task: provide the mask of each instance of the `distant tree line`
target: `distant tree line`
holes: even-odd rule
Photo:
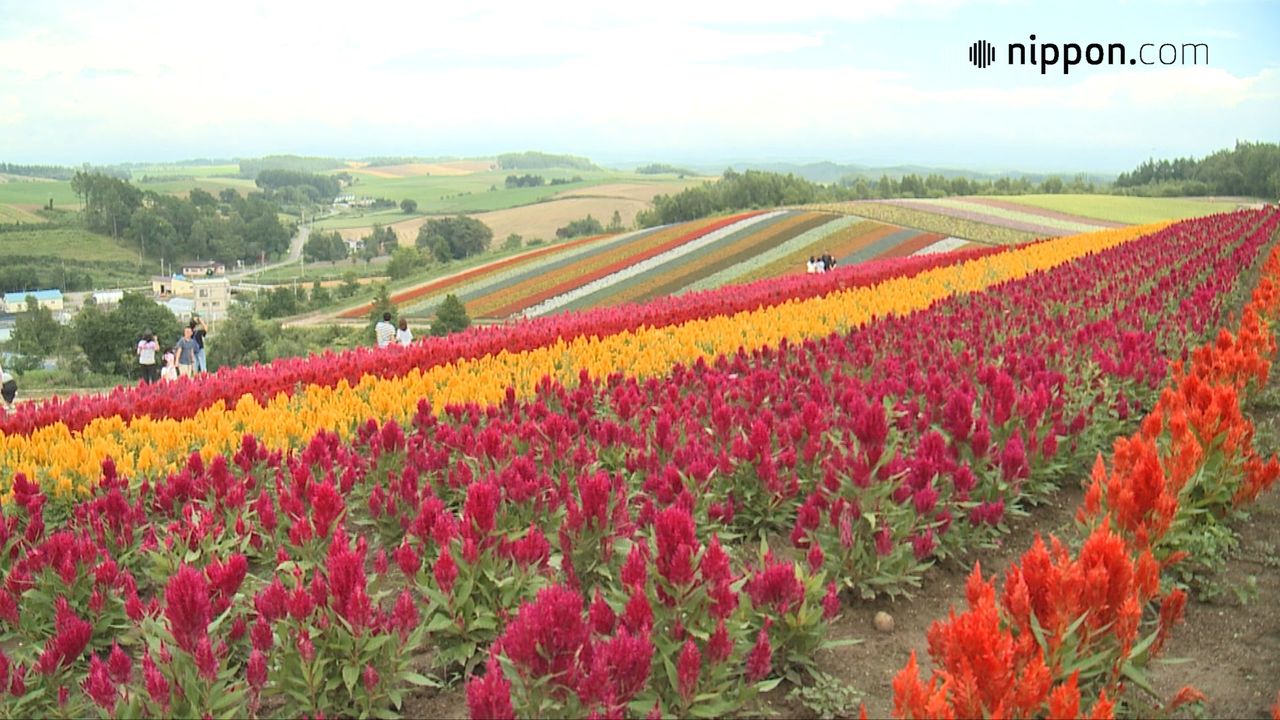
[[[500,169],[508,170],[519,169],[536,169],[563,168],[583,170],[598,170],[599,168],[587,158],[577,156],[529,151],[518,153],[507,153],[498,155],[497,162]]]
[[[565,226],[558,228],[556,232],[557,237],[563,239],[571,238],[590,235],[602,234],[605,229],[601,222],[589,214],[584,218],[572,221]]]
[[[697,173],[688,169],[664,163],[653,163],[636,168],[635,172],[638,174],[674,174],[682,176],[691,175],[697,175]]]
[[[686,221],[728,211],[837,201],[902,198],[938,198],[957,195],[1096,192],[1098,187],[1080,175],[1068,182],[1057,176],[1050,176],[1038,184],[1024,177],[1016,179],[978,180],[961,177],[947,178],[940,174],[927,175],[907,174],[895,179],[885,174],[876,181],[852,176],[832,185],[815,183],[796,175],[750,170],[740,173],[730,169],[718,180],[691,187],[673,195],[659,195],[653,199],[653,208],[639,212],[636,219],[638,226],[645,227]]]
[[[174,260],[208,258],[230,263],[240,260],[257,260],[263,255],[276,255],[287,251],[292,232],[280,223],[277,206],[260,196],[243,197],[232,188],[226,188],[217,197],[197,187],[185,198],[141,190],[126,181],[95,173],[77,172],[70,183],[83,205],[83,220],[88,229],[128,240],[138,247],[144,257]]]
[[[1220,150],[1201,159],[1183,158],[1155,160],[1148,159],[1131,172],[1120,174],[1115,182],[1115,189],[1126,194],[1165,196],[1212,195],[1248,196],[1273,199],[1280,198],[1280,144],[1237,142],[1234,148]]]
[[[539,187],[546,184],[545,178],[540,175],[526,174],[521,176],[513,175],[507,176],[505,180],[505,188],[510,189],[525,187]]]
[[[76,171],[68,167],[43,165],[23,165],[7,163],[0,163],[0,173],[19,176],[66,181],[71,179]]]
[[[295,155],[273,155],[254,159],[244,159],[239,161],[240,172],[238,176],[248,179],[255,179],[265,170],[288,170],[307,173],[322,173],[326,171],[347,167],[344,162],[335,158],[299,156]]]

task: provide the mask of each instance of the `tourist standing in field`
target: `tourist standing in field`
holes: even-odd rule
[[[207,326],[200,316],[194,316],[190,322],[190,326],[193,332],[193,338],[197,345],[195,368],[195,372],[206,373],[207,369],[205,350],[205,340],[208,330]]]
[[[818,272],[818,266],[816,258],[811,255],[807,263],[807,274],[814,274]]]
[[[17,386],[16,380],[0,366],[0,395],[7,406],[11,406],[16,398]]]
[[[176,356],[174,352],[171,350],[164,353],[163,357],[164,365],[161,371],[160,377],[162,381],[170,382],[178,379],[178,374]]]
[[[412,333],[409,329],[408,324],[406,319],[401,317],[396,335],[396,341],[403,347],[407,347],[412,343],[413,339]]]
[[[148,329],[136,346],[136,351],[143,381],[148,384],[155,383],[158,377],[157,354],[159,350],[159,345],[155,334]]]
[[[189,326],[183,329],[183,338],[178,341],[174,349],[177,359],[178,373],[179,377],[192,377],[195,373],[197,344],[193,337],[193,329]]]
[[[392,323],[392,316],[390,312],[384,312],[382,320],[375,325],[375,331],[376,343],[378,348],[387,348],[396,337],[396,327]]]

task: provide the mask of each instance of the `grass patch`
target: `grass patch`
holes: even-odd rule
[[[1059,195],[1027,195],[1002,197],[1001,199],[1030,206],[1087,217],[1132,224],[1142,224],[1167,220],[1181,219],[1234,210],[1239,203],[1232,201],[1217,201],[1194,198],[1151,198],[1109,195],[1063,194]]]
[[[0,182],[0,205],[32,205],[44,207],[52,197],[55,205],[79,206],[79,199],[72,190],[69,181],[33,180],[11,180],[7,182]]]
[[[17,223],[24,223],[39,224],[47,222],[47,219],[30,211],[26,210],[10,205],[0,205],[0,224]]]

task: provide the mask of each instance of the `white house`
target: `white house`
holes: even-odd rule
[[[190,280],[194,290],[194,312],[204,318],[215,320],[226,317],[231,302],[230,281],[225,277],[197,277]]]

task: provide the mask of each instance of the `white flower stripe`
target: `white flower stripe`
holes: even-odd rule
[[[534,317],[545,314],[572,302],[577,299],[631,278],[679,258],[729,235],[766,220],[784,214],[789,211],[783,210],[757,215],[707,233],[676,247],[561,294],[548,299],[527,309],[522,313],[524,317]]]
[[[968,244],[969,241],[955,237],[947,237],[923,248],[912,254],[916,256],[935,254],[953,251]]]

